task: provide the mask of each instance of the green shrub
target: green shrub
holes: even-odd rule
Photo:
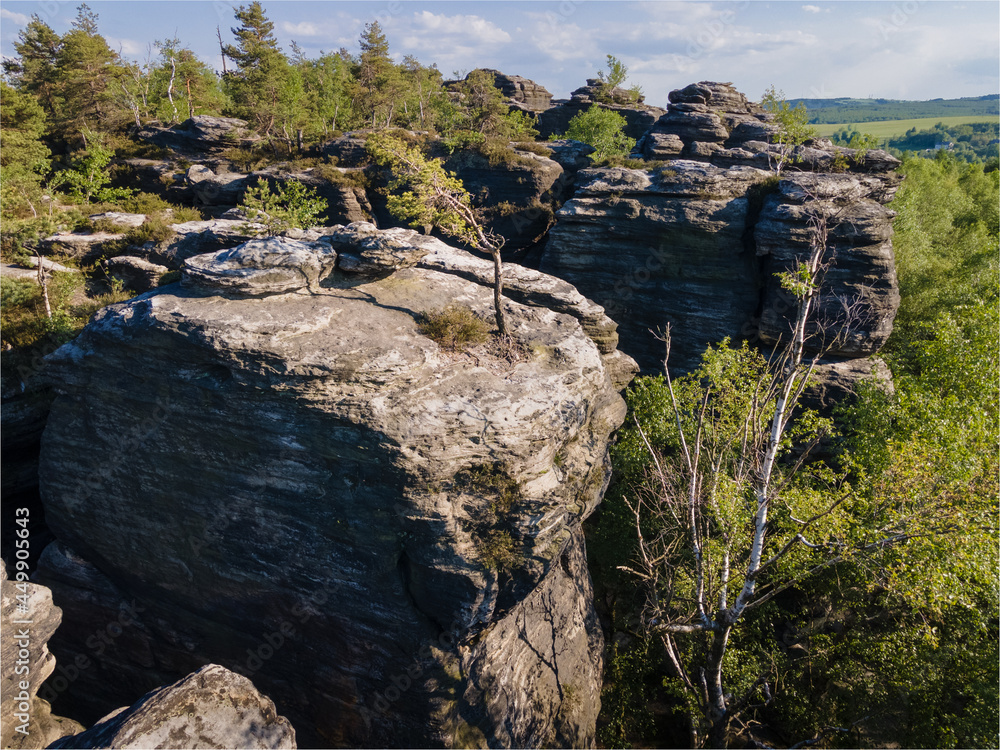
[[[150,215],[172,209],[175,207],[161,197],[157,195],[144,192],[140,192],[127,198],[121,202],[121,206],[124,211],[131,213]]]
[[[317,196],[315,190],[306,186],[298,180],[289,180],[283,184],[278,184],[276,193],[272,192],[270,185],[265,179],[258,179],[257,186],[248,188],[239,207],[251,222],[263,224],[265,234],[272,236],[290,228],[307,228],[317,224],[321,215],[327,208],[327,201]]]
[[[142,225],[129,229],[125,234],[126,243],[130,246],[140,247],[150,241],[158,244],[168,241],[174,237],[175,233],[165,219],[160,216],[150,216]]]
[[[5,312],[34,303],[40,296],[39,287],[33,281],[15,279],[7,276],[0,276],[0,310]]]
[[[553,155],[554,151],[543,144],[532,141],[522,141],[514,144],[514,148],[520,151],[526,151],[544,157],[549,157]]]
[[[419,332],[435,341],[443,348],[450,351],[463,351],[468,347],[484,343],[489,337],[489,326],[466,306],[449,306],[439,312],[423,313],[418,328]]]
[[[587,143],[596,149],[590,158],[596,161],[612,155],[628,156],[635,144],[635,140],[625,135],[623,131],[628,122],[622,115],[612,110],[595,105],[573,117],[570,121],[564,137]]]
[[[108,166],[114,154],[113,149],[107,148],[94,137],[90,146],[71,162],[70,166],[57,172],[50,181],[50,188],[68,188],[70,196],[89,205],[93,199],[117,205],[132,195],[131,189],[107,187],[111,180]]]

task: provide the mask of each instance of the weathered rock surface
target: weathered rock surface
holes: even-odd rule
[[[515,362],[481,347],[464,354],[448,353],[420,332],[421,313],[460,303],[488,321],[492,315],[491,264],[411,231],[409,243],[426,252],[416,265],[376,277],[339,269],[294,291],[249,298],[220,287],[198,292],[176,284],[101,311],[81,335],[50,358],[51,377],[58,393],[44,437],[41,476],[49,521],[61,544],[48,547],[40,568],[68,615],[55,650],[63,659],[91,653],[86,641],[102,623],[128,621],[71,689],[76,703],[97,712],[122,703],[124,688],[149,690],[211,661],[245,674],[292,720],[304,745],[387,746],[593,744],[602,666],[601,634],[594,613],[579,524],[597,505],[606,485],[608,437],[625,416],[605,363],[628,363],[613,347],[614,323],[563,281],[511,268],[508,325],[525,349]],[[294,252],[362,257],[368,228],[347,227],[316,246],[304,243]],[[211,275],[208,259],[192,259],[204,285]],[[407,232],[394,229],[393,243],[402,244]],[[216,261],[234,263],[239,254],[222,254]]]
[[[31,256],[22,264],[12,264],[4,263],[0,264],[0,275],[22,280],[31,281],[37,283],[38,279],[38,260],[36,256]],[[79,273],[79,269],[72,268],[43,257],[41,261],[44,269],[49,273],[55,272],[66,273]]]
[[[646,104],[642,95],[634,100],[629,92],[616,88],[606,94],[602,91],[600,82],[596,79],[588,79],[586,85],[572,92],[570,100],[558,100],[548,109],[538,115],[537,124],[541,139],[552,135],[565,133],[570,120],[579,113],[587,110],[592,106],[598,106],[612,110],[623,116],[627,123],[624,131],[627,136],[637,140],[643,137],[667,110]]]
[[[227,118],[202,115],[197,115],[172,128],[153,125],[147,125],[138,132],[137,137],[150,143],[180,152],[211,153],[220,151],[239,145],[245,145],[260,138],[252,133],[247,122],[237,118]]]
[[[287,719],[278,715],[273,702],[258,692],[249,679],[213,663],[171,685],[155,690],[129,707],[123,707],[105,717],[93,727],[79,734],[61,739],[48,747],[55,748],[139,748],[166,747],[192,750],[242,748],[259,750],[295,748],[295,732]]]
[[[170,225],[175,236],[160,245],[151,245],[143,248],[143,253],[148,261],[162,265],[172,270],[181,268],[185,260],[198,255],[234,247],[253,238],[253,229],[264,229],[261,225],[253,224],[241,219],[213,219],[215,220],[193,221]]]
[[[91,222],[102,221],[118,226],[129,228],[135,228],[140,226],[146,222],[147,216],[143,214],[136,214],[120,212],[104,212],[106,213],[94,214],[88,217]]]
[[[766,142],[775,132],[771,117],[728,84],[702,82],[670,93],[670,109],[637,147],[648,157],[669,162],[654,171],[592,169],[579,172],[575,196],[560,209],[541,260],[541,270],[565,279],[604,308],[619,324],[622,350],[635,358],[646,373],[662,370],[663,344],[651,333],[669,324],[672,330],[671,367],[678,372],[695,368],[705,347],[726,337],[752,340],[768,347],[787,334],[795,302],[776,277],[807,257],[821,222],[827,226],[826,275],[811,333],[810,351],[835,359],[864,358],[878,351],[890,334],[898,300],[891,242],[893,212],[886,207],[899,182],[892,157],[872,152],[843,172],[811,171],[832,169],[838,153],[850,164],[856,153],[819,140],[799,150],[802,160],[785,169],[779,181],[772,169],[776,147]],[[831,370],[831,392],[843,392],[844,378]],[[871,372],[870,363],[846,368],[850,373]]]
[[[94,232],[60,232],[45,238],[39,241],[39,250],[44,254],[61,256],[75,259],[84,264],[94,263],[107,254],[109,247],[115,247],[119,241],[125,237],[124,233],[116,233],[101,231]]]
[[[455,173],[488,217],[487,226],[505,238],[504,254],[516,253],[532,246],[541,240],[554,222],[553,204],[560,204],[570,196],[572,183],[564,168],[554,159],[525,151],[517,151],[517,161],[492,166],[486,157],[474,152],[460,152],[445,161],[446,168]]]
[[[208,293],[222,293],[227,295],[266,296],[313,288],[333,271],[338,256],[329,244],[305,242],[277,237],[249,241],[235,248],[190,258],[185,261],[182,285],[190,289],[200,289]]]
[[[731,84],[704,81],[670,92],[669,108],[637,143],[636,151],[647,158],[660,160],[678,158],[707,161],[722,167],[741,165],[770,169],[779,162],[781,148],[771,142],[779,132],[774,117],[734,88]],[[900,161],[883,150],[870,150],[858,157],[857,150],[837,147],[827,140],[816,139],[795,149],[795,168],[816,171],[833,171],[838,154],[847,166],[838,168],[855,171],[883,173],[899,167]]]
[[[531,80],[518,75],[509,75],[493,69],[483,69],[494,76],[494,84],[510,102],[513,106],[524,111],[534,113],[545,111],[551,107],[552,94],[539,84]]]
[[[48,649],[47,643],[59,625],[62,613],[52,602],[51,592],[46,587],[25,581],[9,580],[6,565],[0,560],[0,633],[0,693],[3,697],[0,707],[0,745],[4,748],[43,748],[63,736],[74,734],[84,728],[75,721],[52,715],[49,703],[37,696],[40,687],[55,669],[55,659]]]
[[[883,205],[892,191],[876,176],[788,174],[777,185],[765,183],[771,173],[745,166],[724,168],[678,159],[667,170],[654,173],[621,169],[593,169],[580,172],[577,195],[560,210],[542,259],[542,270],[565,279],[606,309],[619,324],[622,350],[634,357],[648,373],[662,368],[663,346],[650,332],[672,325],[671,367],[681,370],[693,369],[706,346],[725,337],[758,339],[767,344],[788,333],[788,318],[795,305],[773,274],[792,269],[796,260],[807,256],[811,242],[810,211],[826,217],[830,226],[829,269],[816,322],[829,328],[845,321],[844,304],[852,308],[850,327],[826,354],[845,357],[867,356],[878,350],[889,335],[898,300],[891,245],[891,212]],[[827,349],[834,341],[814,339],[814,350]],[[806,202],[806,189],[822,198]]]
[[[153,263],[142,258],[134,256],[119,256],[106,260],[107,272],[112,278],[120,280],[127,289],[140,293],[148,291],[159,285],[160,277],[170,270],[165,266]]]
[[[797,262],[806,258],[817,235],[810,222],[820,218],[828,227],[826,262],[830,265],[824,276],[815,311],[809,326],[809,350],[829,356],[860,358],[878,352],[890,336],[899,298],[891,241],[893,212],[883,205],[891,193],[877,176],[844,174],[788,173],[778,184],[776,192],[768,196],[753,231],[757,256],[765,259],[766,274],[759,333],[762,340],[771,344],[788,337],[794,310],[794,300],[784,291],[776,274],[795,271]]]

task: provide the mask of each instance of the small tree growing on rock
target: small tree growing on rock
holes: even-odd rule
[[[801,102],[793,109],[784,98],[784,93],[778,90],[772,85],[764,93],[761,104],[763,108],[774,116],[778,130],[775,139],[779,148],[775,165],[776,171],[780,174],[788,163],[795,163],[795,149],[815,136],[815,130],[809,126],[807,110]]]
[[[434,227],[478,250],[488,252],[494,261],[494,302],[495,318],[500,337],[507,338],[508,332],[502,306],[503,272],[500,252],[504,243],[502,237],[484,227],[461,180],[445,170],[441,159],[427,157],[398,138],[380,132],[369,137],[366,147],[377,163],[389,168],[393,176],[389,189],[403,191],[389,197],[388,206],[391,214],[417,228]]]
[[[264,234],[272,236],[291,228],[307,228],[316,224],[328,205],[326,200],[317,196],[314,189],[308,187],[297,180],[290,180],[284,185],[278,185],[276,193],[272,192],[269,183],[263,179],[258,179],[258,186],[248,188],[239,207],[246,215],[249,221],[264,225]]]
[[[592,106],[587,111],[578,113],[571,119],[564,137],[583,142],[597,149],[591,156],[595,161],[611,156],[628,156],[635,144],[635,140],[625,135],[623,131],[627,123],[625,117],[612,110],[597,106]]]

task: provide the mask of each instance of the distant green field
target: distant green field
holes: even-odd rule
[[[937,117],[857,123],[853,127],[858,131],[883,139],[903,136],[910,128],[915,128],[919,131],[932,128],[938,123],[942,123],[946,126],[955,126],[980,122],[995,122],[997,118],[992,118],[980,116],[955,116],[951,117]],[[820,136],[827,137],[849,125],[842,124],[816,124],[812,126]]]

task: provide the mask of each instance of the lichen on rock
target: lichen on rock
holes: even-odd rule
[[[43,440],[42,495],[59,547],[44,555],[39,576],[55,587],[68,615],[59,646],[67,655],[86,651],[88,613],[96,605],[79,588],[99,589],[110,613],[126,602],[141,608],[136,624],[106,649],[100,665],[74,686],[79,699],[110,707],[125,702],[115,687],[124,680],[151,689],[211,661],[251,676],[295,725],[303,744],[436,746],[466,731],[501,746],[536,746],[555,736],[593,744],[603,655],[579,529],[608,484],[608,440],[626,413],[608,366],[627,382],[630,360],[614,350],[614,325],[599,308],[560,280],[508,265],[510,296],[504,300],[510,327],[524,355],[507,361],[485,346],[459,353],[446,351],[420,332],[421,313],[458,304],[491,321],[491,264],[417,232],[353,226],[332,230],[319,244],[271,239],[187,261],[188,285],[166,287],[99,312],[78,339],[51,355],[49,373],[57,395]],[[493,493],[460,481],[463,471],[498,466],[519,487],[518,502],[498,509]],[[334,257],[377,260],[378,274],[357,273],[359,265],[330,269]],[[495,564],[483,545],[509,537],[504,565]],[[308,283],[286,283],[285,273],[300,261],[310,268]],[[567,710],[567,683],[589,699]]]

